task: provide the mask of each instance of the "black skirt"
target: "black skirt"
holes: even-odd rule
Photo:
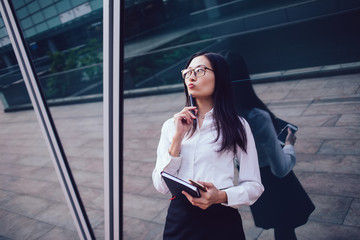
[[[305,191],[295,175],[293,171],[292,171],[283,178],[279,178],[272,174],[270,166],[260,168],[261,177],[265,190],[258,200],[251,206],[251,209],[254,219],[256,227],[261,227],[265,229],[283,227],[289,227],[294,228],[304,224],[308,221],[310,214],[314,211],[315,207],[308,195]]]
[[[236,209],[219,204],[215,204],[204,210],[194,206],[184,197],[177,197],[171,201],[166,219],[163,240],[205,240],[234,239],[238,240],[245,239],[241,217],[237,209]]]

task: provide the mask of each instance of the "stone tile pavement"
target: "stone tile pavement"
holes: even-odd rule
[[[298,239],[360,239],[360,89],[360,74],[354,74],[298,80],[256,84],[254,89],[276,115],[299,126],[298,139],[295,147],[298,159],[294,170],[317,207],[307,224],[296,229]],[[32,110],[7,113],[0,112],[0,239],[78,239],[62,192],[34,113]],[[156,192],[152,185],[151,174],[156,158],[156,150],[162,123],[182,107],[184,100],[183,92],[169,94],[125,99],[124,152],[124,239],[135,240],[142,239],[155,240],[162,239],[162,233],[169,197]],[[51,111],[97,239],[103,239],[104,232],[103,195],[103,163],[102,102],[52,107]],[[268,240],[273,238],[273,230],[263,230],[255,227],[248,207],[241,207],[240,211],[242,216],[247,239]]]

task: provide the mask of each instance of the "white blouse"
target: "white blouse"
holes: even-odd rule
[[[293,145],[287,145],[282,148],[281,147],[278,140],[277,135],[270,116],[268,112],[257,108],[252,108],[248,113],[246,117],[251,127],[254,138],[256,141],[256,145],[260,167],[270,166],[273,174],[280,178],[285,176],[292,170],[296,163],[296,156],[295,151]]]
[[[221,137],[214,144],[217,134],[216,128],[213,122],[213,113],[211,111],[206,114],[201,128],[198,126],[192,137],[185,136],[182,142],[181,147],[180,157],[174,157],[169,154],[169,149],[173,137],[175,133],[175,125],[173,117],[163,124],[160,140],[157,151],[157,159],[155,168],[152,175],[154,187],[163,194],[170,192],[160,174],[163,170],[186,181],[190,179],[213,183],[215,187],[226,192],[228,201],[225,205],[237,208],[243,205],[251,205],[258,199],[264,190],[260,176],[256,149],[252,133],[248,124],[245,119],[241,118],[246,131],[247,141],[247,154],[237,146],[237,157],[230,151],[220,153],[216,151],[221,148]],[[240,164],[240,168],[238,178],[234,182],[234,156],[238,159]]]

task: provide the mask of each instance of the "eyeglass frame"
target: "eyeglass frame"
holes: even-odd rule
[[[205,76],[206,72],[206,70],[214,71],[214,70],[209,68],[205,66],[199,66],[193,69],[190,68],[189,70],[189,68],[181,70],[181,75],[184,80],[190,78],[191,74],[192,76],[192,72],[194,73],[195,77],[198,77],[195,70],[201,68],[199,69],[204,69],[204,75],[200,76],[199,77],[201,77]],[[185,78],[183,72],[187,70],[186,74],[187,72],[191,72],[190,73],[189,77]]]

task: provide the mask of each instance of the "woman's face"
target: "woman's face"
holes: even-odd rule
[[[215,85],[215,76],[213,71],[208,69],[212,69],[210,62],[205,56],[198,56],[193,59],[190,63],[187,69],[192,69],[203,68],[201,69],[206,71],[204,76],[197,76],[202,74],[197,74],[196,77],[194,71],[192,71],[190,77],[184,80],[187,87],[188,93],[193,95],[194,97],[199,99],[202,98],[207,98],[211,97],[214,91]]]

